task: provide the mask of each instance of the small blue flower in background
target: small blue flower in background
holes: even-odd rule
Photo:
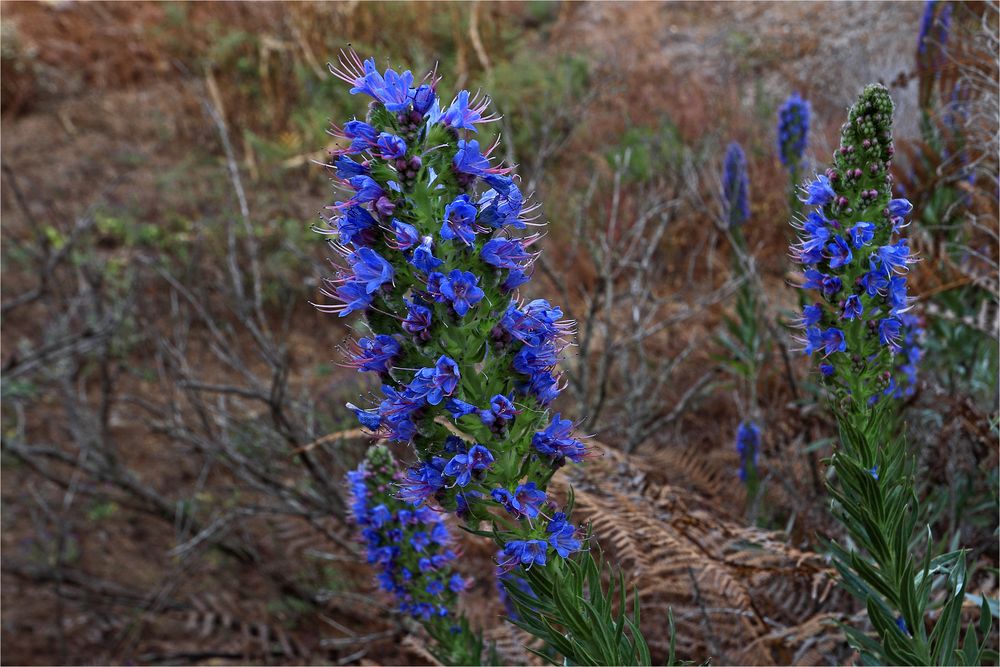
[[[923,55],[926,52],[927,40],[934,22],[934,18],[937,0],[926,0],[923,14],[921,20],[918,37],[918,52]]]
[[[732,142],[728,146],[724,160],[722,179],[722,197],[724,217],[729,227],[737,227],[745,223],[750,217],[748,186],[747,164],[744,152],[738,143]]]
[[[810,104],[797,94],[793,93],[780,108],[778,114],[777,144],[779,158],[784,166],[790,169],[793,173],[797,172],[807,146],[810,118]]]
[[[754,421],[742,421],[737,428],[736,448],[741,460],[741,464],[739,472],[740,480],[746,482],[749,477],[750,465],[755,471],[759,462],[760,439],[760,428]]]
[[[929,41],[935,41],[943,53],[947,43],[950,30],[951,18],[953,8],[951,2],[939,3],[935,0],[927,0],[922,17],[918,35],[918,54],[925,55]],[[932,36],[932,29],[937,26],[937,34]],[[939,13],[937,7],[942,5]]]

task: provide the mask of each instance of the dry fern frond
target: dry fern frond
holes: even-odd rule
[[[556,488],[573,487],[578,517],[591,522],[597,540],[628,573],[642,600],[643,626],[652,650],[665,654],[668,642],[664,632],[667,610],[672,608],[677,627],[678,650],[683,657],[727,663],[760,664],[786,663],[796,655],[788,649],[791,636],[810,646],[798,659],[805,660],[823,655],[822,662],[838,662],[845,656],[842,642],[827,637],[831,633],[822,620],[849,609],[845,596],[835,589],[835,572],[822,556],[786,545],[779,534],[744,526],[709,509],[709,504],[688,491],[666,485],[648,485],[644,473],[624,455],[608,450],[602,460],[556,478]]]

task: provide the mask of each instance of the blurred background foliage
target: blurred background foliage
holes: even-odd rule
[[[504,119],[483,131],[483,143],[503,135],[502,158],[513,164],[550,223],[531,296],[556,298],[581,323],[563,406],[608,452],[573,479],[581,513],[642,595],[646,636],[659,637],[673,607],[681,657],[753,664],[842,663],[852,659],[835,621],[864,624],[864,612],[836,589],[819,537],[844,538],[826,512],[823,457],[829,453],[834,429],[787,328],[799,299],[789,286],[787,177],[775,152],[775,110],[793,89],[811,101],[814,116],[805,172],[824,169],[847,105],[869,80],[889,84],[899,112],[896,182],[916,207],[911,235],[921,258],[912,280],[926,331],[920,385],[904,409],[936,542],[971,548],[970,621],[977,616],[976,596],[998,597],[997,354],[997,5],[951,2],[950,34],[917,53],[921,3],[179,3],[3,3],[1,8],[2,210],[3,663],[430,662],[417,630],[382,606],[346,521],[341,480],[367,446],[343,404],[372,388],[336,362],[348,330],[311,308],[327,254],[311,228],[335,197],[325,168],[329,121],[364,114],[365,106],[325,70],[342,47],[418,73],[437,67],[447,89],[486,90]],[[735,433],[743,411],[718,333],[736,324],[752,337],[767,336],[755,383],[763,431],[756,498],[739,481]],[[522,636],[500,624],[489,552],[470,541],[462,567],[476,581],[467,606],[509,663],[527,662]],[[742,143],[749,162],[751,210],[741,262],[719,219],[719,166],[730,140]],[[737,306],[747,284],[754,285],[756,316]],[[655,661],[669,649],[651,640]]]

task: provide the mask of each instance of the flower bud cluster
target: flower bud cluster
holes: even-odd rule
[[[351,490],[353,515],[366,542],[368,562],[381,568],[377,578],[382,589],[396,596],[400,611],[424,622],[440,619],[438,623],[446,623],[457,631],[460,627],[453,618],[458,594],[466,588],[466,582],[451,566],[457,555],[450,549],[451,538],[441,515],[426,507],[417,508],[395,497],[394,483],[398,474],[395,462],[387,448],[380,446],[370,449],[365,459],[357,469],[348,473],[348,482]]]
[[[517,289],[529,280],[536,255],[529,248],[540,236],[522,231],[538,224],[509,168],[493,164],[490,156],[499,144],[484,149],[476,138],[479,125],[498,119],[487,111],[490,99],[461,92],[445,107],[437,95],[438,78],[431,72],[418,86],[409,71],[378,73],[373,59],[362,61],[352,51],[332,72],[352,85],[351,93],[373,97],[365,121],[353,120],[334,130],[342,146],[333,151],[331,168],[350,196],[333,204],[323,230],[340,259],[323,293],[335,302],[319,308],[343,316],[357,311],[366,318],[347,363],[379,378],[383,393],[366,408],[348,404],[364,427],[389,440],[412,445],[418,459],[398,483],[401,500],[454,512],[473,523],[488,519],[502,548],[497,564],[501,572],[538,565],[581,549],[576,529],[547,495],[545,486],[556,469],[567,461],[578,462],[588,453],[569,420],[547,410],[562,388],[557,364],[573,327],[560,310],[541,298],[523,303]]]
[[[813,208],[799,225],[800,238],[790,251],[804,267],[804,289],[814,290],[816,301],[804,307],[801,321],[805,353],[821,357],[819,367],[828,385],[838,394],[870,405],[885,393],[894,394],[900,380],[893,377],[894,355],[903,352],[909,319],[904,317],[911,301],[907,291],[907,268],[914,261],[906,239],[899,236],[912,207],[906,199],[891,199],[892,180],[889,171],[894,151],[891,134],[893,104],[885,88],[876,84],[866,87],[843,128],[840,148],[835,152],[833,166],[804,188],[804,203]]]

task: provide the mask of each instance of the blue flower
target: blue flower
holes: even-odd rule
[[[501,228],[508,225],[518,229],[525,229],[525,223],[520,219],[523,203],[523,195],[517,186],[509,179],[505,179],[510,182],[501,192],[496,189],[489,189],[481,195],[478,203],[480,211],[479,218],[480,223],[495,228]]]
[[[509,398],[501,394],[497,394],[491,399],[490,406],[490,410],[497,420],[508,421],[513,419],[519,412]]]
[[[723,196],[723,208],[727,224],[732,228],[743,224],[748,220],[750,215],[748,193],[748,187],[747,164],[745,154],[738,143],[732,142],[728,146],[724,161],[722,180]]]
[[[889,281],[886,295],[886,299],[891,309],[894,314],[907,308],[909,304],[910,299],[907,295],[907,287],[906,278],[902,276],[893,276]]]
[[[827,251],[829,259],[829,266],[833,269],[838,268],[850,263],[853,256],[849,244],[840,236],[838,235],[833,237],[833,241],[827,245]]]
[[[334,166],[336,170],[336,174],[338,178],[346,180],[352,177],[369,174],[370,171],[368,166],[357,162],[346,156],[342,155],[335,161]]]
[[[575,537],[576,530],[573,525],[568,522],[565,514],[561,512],[557,512],[553,516],[546,529],[546,533],[549,535],[548,542],[561,557],[566,558],[573,552],[580,550],[581,544]]]
[[[900,341],[901,322],[895,317],[885,318],[880,320],[878,325],[879,339],[881,344],[890,348],[894,351],[900,349],[899,341]]]
[[[374,201],[384,196],[384,191],[378,183],[368,175],[361,175],[348,178],[348,183],[355,189],[356,193],[352,200],[354,203],[364,203]]]
[[[903,198],[893,199],[888,203],[888,210],[891,217],[904,217],[912,211],[913,206],[907,199]]]
[[[458,239],[468,245],[472,245],[475,241],[476,233],[475,224],[477,209],[472,203],[468,195],[461,194],[454,201],[446,206],[444,214],[444,220],[440,231],[441,237],[449,240]]]
[[[561,390],[558,384],[558,379],[551,373],[537,373],[531,377],[527,385],[520,388],[524,392],[534,395],[538,402],[543,405],[547,405],[557,398]]]
[[[368,411],[359,408],[351,403],[347,403],[346,407],[355,413],[360,423],[366,428],[372,431],[376,431],[380,428],[381,422],[381,417],[378,412]]]
[[[425,398],[430,405],[438,405],[444,397],[452,395],[457,387],[460,377],[460,373],[457,363],[449,357],[441,355],[433,368],[423,368],[417,371],[414,379],[407,388],[407,396],[413,398]]]
[[[532,444],[537,451],[558,460],[568,458],[574,462],[580,462],[587,452],[580,441],[571,437],[573,426],[571,420],[562,420],[558,412],[547,427],[543,431],[535,433],[532,439]]]
[[[834,298],[842,289],[842,282],[840,278],[835,276],[826,275],[822,278],[821,289],[822,294],[827,298],[830,299]]]
[[[822,249],[830,238],[831,234],[829,226],[829,221],[819,211],[811,211],[802,225],[806,236],[801,242],[801,246],[804,251],[812,251],[818,248]]]
[[[484,244],[480,253],[481,259],[486,263],[497,268],[512,269],[522,269],[532,256],[525,251],[520,241],[516,239],[506,239],[497,237]]]
[[[429,85],[424,84],[418,87],[414,92],[412,96],[413,109],[422,115],[427,113],[437,99],[433,88]]]
[[[888,278],[877,259],[873,258],[869,262],[870,266],[870,270],[861,277],[860,283],[869,297],[873,298],[885,292],[889,284]]]
[[[778,114],[778,154],[783,165],[795,169],[801,160],[807,144],[810,115],[810,104],[801,98],[797,92],[793,92],[779,109]]]
[[[530,375],[553,368],[558,362],[558,351],[550,342],[540,345],[526,345],[515,356],[513,363],[514,369],[523,374]]]
[[[546,501],[546,493],[538,488],[535,482],[528,482],[517,487],[510,501],[511,506],[519,513],[530,518],[534,518],[538,516],[539,512],[539,506]]]
[[[874,236],[875,226],[869,222],[859,222],[848,231],[852,244],[855,249],[859,249],[871,242]]]
[[[373,297],[364,284],[356,281],[346,281],[337,287],[335,291],[336,297],[344,303],[339,309],[339,317],[344,317],[356,310],[366,310],[373,300]]]
[[[447,297],[443,294],[442,289],[443,285],[447,278],[443,273],[437,271],[433,271],[427,274],[426,283],[426,293],[434,302],[443,303],[447,301]]]
[[[418,552],[423,552],[430,544],[429,537],[425,531],[417,531],[410,537],[409,541],[410,545]]]
[[[402,251],[408,250],[420,242],[420,238],[419,233],[415,227],[409,224],[392,218],[392,227],[395,237],[395,248]]]
[[[548,546],[546,542],[541,540],[513,540],[504,545],[503,552],[505,559],[501,562],[501,566],[509,565],[508,571],[518,564],[528,567],[534,564],[545,566]]]
[[[819,175],[816,179],[807,186],[807,197],[803,200],[805,204],[809,205],[824,206],[833,201],[835,194],[830,183],[829,178],[825,175]]]
[[[845,300],[842,314],[845,320],[852,320],[861,316],[863,311],[862,303],[860,297],[856,294],[851,295]]]
[[[367,71],[368,61],[366,61],[366,76],[364,89],[357,92],[365,92],[381,102],[387,110],[394,112],[404,111],[410,105],[410,91],[413,81],[413,74],[409,71],[404,71],[401,75],[390,68],[386,70],[384,76],[379,76],[374,69],[374,61],[372,61],[372,71]],[[355,89],[352,89],[351,93],[355,93]]]
[[[392,160],[405,157],[407,150],[406,142],[401,138],[390,133],[384,132],[380,133],[376,144],[379,150],[379,156],[383,159],[388,160]]]
[[[435,257],[432,252],[432,238],[428,235],[413,252],[413,255],[410,261],[412,265],[425,273],[430,273],[444,262]]]
[[[455,455],[444,468],[444,474],[456,478],[455,483],[461,487],[467,486],[471,480],[472,474],[488,469],[494,461],[493,455],[484,445],[476,444],[467,453]]]
[[[470,272],[457,270],[451,271],[441,285],[441,292],[451,303],[454,310],[459,317],[464,317],[468,312],[470,308],[482,300],[484,293],[478,286],[478,278]]]
[[[455,573],[449,578],[448,587],[452,592],[459,593],[466,589],[466,583],[460,574]]]
[[[520,513],[513,505],[513,493],[502,487],[497,487],[491,491],[491,496],[496,502],[504,507],[510,514],[516,518],[520,518]]]
[[[482,122],[482,111],[485,109],[487,102],[485,101],[480,105],[469,108],[469,99],[470,95],[468,91],[463,90],[458,94],[449,107],[442,115],[442,123],[455,129],[468,129],[476,133],[475,123]]]
[[[807,327],[805,338],[803,342],[805,342],[805,346],[804,350],[805,354],[811,356],[817,349],[821,349],[823,345],[823,337],[822,330],[818,327]]]
[[[374,231],[377,227],[376,221],[367,210],[359,206],[349,206],[338,220],[337,225],[341,243],[358,246],[369,245],[375,240]]]
[[[444,481],[440,471],[429,463],[425,462],[408,470],[400,486],[399,499],[419,506],[429,498],[433,497],[444,485]]]
[[[478,141],[474,140],[469,141],[459,140],[457,143],[458,149],[453,159],[453,166],[457,172],[473,176],[485,176],[491,172],[491,167],[488,159],[481,154]]]
[[[930,33],[931,28],[934,23],[935,8],[937,3],[936,0],[927,0],[925,4],[924,11],[921,21],[918,37],[918,52],[923,55],[926,50],[926,41]]]
[[[813,269],[809,269],[804,272],[806,280],[803,285],[803,289],[819,289],[825,297],[829,299],[836,295],[842,289],[842,282],[838,277],[822,273]]]
[[[365,289],[368,294],[372,294],[384,284],[392,281],[394,274],[393,267],[375,251],[367,247],[363,247],[347,256],[353,270],[356,281],[365,285]]]
[[[476,406],[461,400],[454,398],[450,398],[445,405],[447,411],[451,414],[453,418],[458,419],[473,413],[478,412]]]
[[[837,328],[830,328],[823,333],[823,345],[826,357],[836,352],[846,352],[846,340],[843,331]]]
[[[418,335],[424,333],[430,328],[432,321],[432,311],[426,306],[416,301],[411,302],[407,302],[407,317],[402,321],[401,325],[404,331],[414,335]]]
[[[561,335],[566,328],[557,321],[562,317],[562,311],[557,307],[552,307],[545,299],[537,299],[526,304],[523,311],[518,309],[515,304],[511,303],[501,320],[500,326],[513,338],[530,345],[537,345],[554,339]]]
[[[881,261],[881,266],[887,275],[891,272],[895,272],[899,273],[907,271],[907,265],[909,262],[909,250],[906,239],[900,239],[897,243],[884,246],[878,248],[877,253],[878,257]]]
[[[810,327],[818,323],[821,319],[824,311],[822,305],[817,303],[804,306],[803,311],[803,316],[800,321],[800,326],[805,328]]]
[[[345,124],[343,129],[343,133],[345,137],[351,140],[351,145],[349,149],[350,153],[359,153],[365,151],[376,143],[378,136],[377,130],[372,126],[362,121],[352,120]]]
[[[505,279],[501,284],[501,289],[505,292],[510,292],[530,280],[530,275],[519,269],[515,269],[510,271]]]
[[[391,514],[385,504],[380,504],[372,509],[370,517],[371,522],[376,528],[381,527],[386,523],[391,520]]]

